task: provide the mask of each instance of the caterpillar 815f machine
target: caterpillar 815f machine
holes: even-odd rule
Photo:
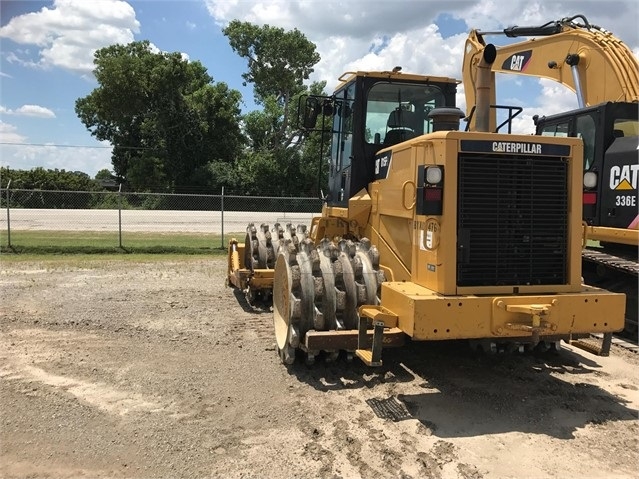
[[[283,363],[291,364],[299,351],[311,363],[321,351],[329,360],[343,350],[356,355],[369,365],[380,365],[382,348],[399,345],[407,338],[418,341],[469,339],[473,345],[493,351],[498,348],[524,349],[536,345],[558,346],[560,340],[594,332],[608,333],[622,329],[625,295],[583,285],[581,280],[583,148],[581,139],[491,133],[487,127],[489,103],[481,85],[475,132],[458,131],[462,111],[454,107],[457,79],[401,73],[399,66],[390,72],[346,72],[332,97],[308,97],[301,107],[304,127],[324,130],[330,137],[329,190],[321,213],[308,227],[249,225],[245,243],[230,242],[228,280],[237,287],[269,291],[272,284],[274,328],[278,352]],[[483,63],[477,66],[486,79],[495,50],[485,49]],[[316,125],[318,118],[327,118],[327,128]]]
[[[511,27],[500,31],[484,32],[472,30],[467,40],[463,65],[463,77],[468,111],[472,112],[475,102],[476,65],[481,61],[486,36],[529,37],[522,41],[498,47],[491,77],[491,103],[495,102],[494,73],[516,74],[551,79],[564,85],[576,93],[578,109],[547,116],[534,117],[537,135],[582,138],[584,145],[583,221],[587,224],[587,238],[592,240],[582,254],[584,277],[587,283],[627,294],[625,332],[637,338],[637,300],[639,262],[637,257],[639,242],[639,199],[638,195],[639,163],[639,63],[630,49],[610,32],[590,23],[582,14],[536,27]],[[497,131],[497,109],[491,109],[489,131]]]

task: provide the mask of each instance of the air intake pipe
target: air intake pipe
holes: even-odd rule
[[[435,108],[428,113],[428,118],[432,120],[432,132],[441,131],[455,131],[459,130],[460,119],[464,117],[464,113],[458,108],[444,107]]]
[[[493,44],[488,44],[484,49],[477,67],[477,73],[475,86],[476,90],[475,129],[479,132],[490,132],[490,111],[491,89],[493,86],[491,71],[491,67],[496,58],[497,50]]]

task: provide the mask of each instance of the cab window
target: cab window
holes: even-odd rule
[[[351,161],[352,151],[353,123],[352,111],[353,107],[355,88],[355,84],[351,84],[336,94],[336,99],[333,120],[333,136],[331,146],[331,158],[334,166],[338,171],[349,166]]]
[[[565,122],[566,123],[548,124],[544,125],[540,133],[543,136],[566,137],[568,137],[569,123]]]
[[[589,170],[594,161],[595,145],[596,136],[595,127],[595,120],[590,114],[576,117],[575,130],[575,136],[583,140],[584,150],[584,170]]]
[[[427,117],[428,112],[434,108],[445,106],[445,98],[439,87],[429,86],[380,82],[372,87],[368,94],[366,105],[365,128],[365,141],[369,144],[379,144],[388,146],[432,131],[432,122]]]

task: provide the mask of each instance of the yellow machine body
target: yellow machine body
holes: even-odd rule
[[[309,97],[303,113],[305,128],[313,128],[319,111],[330,121],[317,130],[331,134],[329,188],[321,214],[301,228],[249,224],[246,241],[229,246],[229,282],[248,291],[272,288],[274,326],[278,355],[285,364],[291,364],[301,349],[310,363],[320,351],[333,359],[341,349],[355,354],[369,365],[380,365],[382,348],[401,345],[406,337],[421,341],[463,339],[521,347],[557,342],[592,333],[611,333],[624,327],[625,295],[581,284],[581,253],[590,231],[582,222],[583,143],[579,138],[520,135],[480,131],[458,131],[460,112],[454,105],[457,81],[449,78],[402,74],[397,68],[392,72],[357,72],[346,75],[332,97]]]
[[[249,269],[245,263],[245,258],[246,248],[245,243],[240,243],[233,237],[229,242],[227,257],[228,266],[227,269],[227,283],[243,291],[248,299],[251,303],[257,293],[263,291],[271,291],[273,284],[273,269],[267,268],[261,268]]]
[[[316,243],[322,238],[352,235],[369,238],[379,251],[380,259],[379,266],[389,280],[382,285],[380,308],[396,320],[386,325],[395,326],[415,340],[492,339],[572,335],[595,332],[611,332],[623,329],[624,295],[586,286],[581,283],[581,254],[584,230],[581,220],[581,166],[582,142],[576,139],[543,138],[545,144],[570,145],[568,162],[569,193],[568,242],[568,282],[554,285],[523,285],[457,286],[457,197],[458,187],[455,183],[461,141],[492,141],[499,139],[512,144],[530,141],[530,136],[520,135],[496,136],[490,133],[448,131],[431,134],[402,143],[392,148],[392,161],[387,178],[370,184],[370,192],[362,191],[350,199],[348,208],[325,207],[322,216],[312,220],[311,237]],[[425,216],[415,213],[417,179],[414,173],[419,165],[444,165],[447,183],[444,187],[442,214]]]
[[[519,75],[552,80],[575,92],[578,108],[563,112],[533,117],[536,134],[546,136],[574,136],[584,140],[583,171],[591,183],[583,185],[583,220],[587,226],[584,237],[589,241],[582,255],[584,279],[587,283],[626,294],[625,334],[636,338],[638,329],[639,223],[637,175],[639,168],[637,151],[639,140],[639,62],[630,47],[609,31],[590,23],[582,14],[537,26],[519,26],[488,32],[471,30],[465,44],[462,71],[467,110],[471,129],[481,120],[472,112],[479,104],[481,93],[477,85],[482,68],[478,68],[487,49],[494,48],[494,59],[490,68],[490,79],[484,90],[489,92],[488,102],[493,106],[496,102],[495,74]],[[489,35],[523,39],[496,47],[485,40]],[[497,131],[497,108],[491,108],[486,118],[486,131]]]

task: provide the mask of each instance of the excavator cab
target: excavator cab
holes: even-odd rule
[[[639,174],[639,166],[637,162],[637,148],[639,136],[639,110],[636,103],[618,102],[608,102],[593,106],[553,115],[534,118],[537,134],[545,136],[566,136],[582,138],[584,145],[584,167],[583,220],[589,225],[595,225],[606,228],[616,228],[627,229],[632,223],[637,221],[637,209],[639,205],[637,193],[637,181]]]
[[[436,108],[455,106],[455,97],[458,81],[450,78],[404,74],[397,67],[391,72],[346,72],[339,79],[340,83],[331,97],[309,96],[305,98],[305,103],[300,110],[306,129],[316,128],[313,112],[318,111],[317,104],[331,104],[330,108],[323,108],[322,112],[330,115],[322,130],[326,140],[330,142],[329,177],[329,191],[324,200],[328,206],[347,206],[350,198],[376,178],[375,155],[381,150],[426,133],[432,132],[432,122],[427,113]]]

